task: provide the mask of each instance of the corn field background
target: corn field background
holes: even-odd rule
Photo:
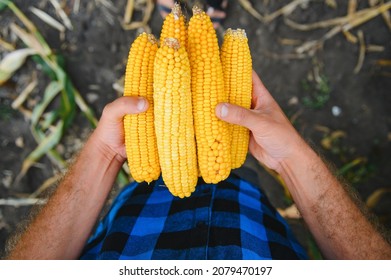
[[[45,194],[52,190],[95,126],[105,104],[122,95],[124,70],[130,44],[141,31],[148,31],[159,37],[162,19],[153,0],[97,0],[91,1],[69,0],[0,0],[0,257],[4,251],[6,240],[22,222],[33,205],[45,203]],[[244,28],[248,36],[255,70],[303,137],[329,162],[336,175],[356,190],[359,198],[387,229],[391,227],[391,1],[381,0],[237,0],[230,0],[227,9],[227,17],[217,32],[220,40],[226,28]],[[263,168],[249,155],[244,167],[236,172],[263,188],[271,201],[288,220],[299,240],[307,249],[311,258],[322,258],[279,177],[271,171]],[[113,193],[130,180],[125,167],[119,175]],[[189,18],[194,1],[181,1],[187,10],[186,14]]]

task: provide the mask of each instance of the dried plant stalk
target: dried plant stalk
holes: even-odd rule
[[[45,12],[41,10],[34,7],[30,7],[31,12],[35,14],[38,17],[44,22],[50,26],[56,29],[61,32],[65,32],[65,28],[64,25],[63,25],[55,19]]]
[[[348,16],[352,16],[356,11],[357,7],[357,0],[349,0],[348,5],[348,10],[347,14]]]
[[[251,14],[254,18],[258,19],[260,22],[264,22],[265,20],[264,16],[263,16],[253,7],[252,3],[248,0],[239,0],[240,5],[242,6],[244,10]]]
[[[18,109],[24,102],[30,94],[36,87],[38,83],[36,75],[33,75],[33,79],[32,80],[24,89],[12,103],[11,106],[14,109]]]
[[[125,30],[132,30],[143,27],[147,31],[151,30],[150,29],[148,25],[148,23],[150,19],[154,9],[154,4],[153,0],[146,0],[146,5],[145,7],[143,19],[140,21],[138,21],[132,22],[128,24],[124,22],[121,27]]]
[[[125,10],[125,12],[123,22],[125,24],[129,24],[131,21],[133,15],[134,9],[134,0],[128,0],[127,3]]]
[[[365,57],[366,48],[364,38],[364,34],[362,30],[359,30],[357,33],[358,39],[360,44],[358,60],[355,68],[354,69],[354,73],[357,74],[358,74],[362,67]]]
[[[61,7],[60,3],[56,0],[50,0],[51,4],[52,4],[56,11],[56,12],[61,19],[64,24],[68,30],[73,30],[73,26],[69,18],[65,12]]]
[[[313,52],[317,49],[322,46],[325,41],[333,37],[341,32],[345,32],[350,30],[368,21],[382,13],[389,10],[391,7],[391,2],[388,2],[374,8],[370,8],[356,12],[355,14],[349,17],[347,16],[342,18],[347,21],[346,23],[342,23],[334,27],[319,39],[317,40],[307,42],[302,45],[294,50],[298,53]],[[319,26],[321,22],[312,24],[312,27]],[[300,25],[303,27],[309,25]]]

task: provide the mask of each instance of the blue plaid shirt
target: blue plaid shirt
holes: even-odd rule
[[[85,259],[303,259],[307,258],[306,253],[294,237],[286,222],[271,205],[260,189],[234,175],[230,175],[228,179],[218,184],[207,184],[200,179],[196,190],[189,198],[181,199],[172,196],[164,184],[161,178],[149,185],[145,183],[133,183],[125,187],[117,197],[108,213],[98,226],[95,233],[88,242],[80,258]]]

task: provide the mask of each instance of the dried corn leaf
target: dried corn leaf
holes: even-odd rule
[[[301,31],[307,31],[316,29],[325,28],[345,23],[347,21],[346,17],[342,17],[338,18],[335,18],[318,22],[304,24],[298,23],[288,18],[284,18],[284,22],[290,27]]]
[[[370,6],[374,6],[380,3],[380,0],[368,0],[368,2]]]
[[[24,42],[29,48],[33,49],[39,54],[45,56],[47,56],[51,54],[51,49],[45,46],[33,35],[27,32],[16,24],[12,23],[10,26],[12,32]]]
[[[45,12],[41,10],[34,7],[30,7],[31,12],[35,14],[38,17],[44,22],[50,26],[54,28],[63,33],[64,31],[65,33],[65,29],[64,25],[63,25],[55,19]]]
[[[98,122],[97,118],[96,118],[94,113],[90,107],[88,106],[83,98],[77,90],[76,91],[75,89],[74,94],[75,101],[77,105],[82,112],[89,121],[92,126],[95,127],[97,126]]]
[[[240,5],[244,8],[243,9],[249,13],[255,18],[262,22],[264,22],[265,18],[253,7],[252,3],[248,0],[239,0]]]
[[[354,13],[354,14],[341,17],[334,18],[322,21],[312,23],[308,23],[304,24],[298,23],[288,18],[284,19],[286,24],[291,27],[298,30],[302,31],[306,31],[331,27],[339,25],[343,25],[352,22],[354,27],[369,20],[370,19],[391,8],[391,3],[388,3],[381,6],[372,8],[363,9]],[[343,29],[346,30],[348,29]]]
[[[4,57],[0,63],[0,85],[7,81],[14,73],[16,71],[23,65],[26,60],[27,57],[31,55],[36,54],[36,51],[30,48],[26,48],[24,49],[20,49],[12,52],[8,54]]]
[[[0,199],[0,206],[7,206],[20,207],[24,206],[39,205],[44,204],[48,201],[46,199],[28,198],[9,198],[7,199]]]
[[[24,102],[33,90],[34,90],[38,83],[36,75],[33,75],[33,79],[23,90],[18,96],[12,103],[11,105],[13,109],[18,109]]]
[[[391,29],[391,18],[390,13],[389,13],[385,11],[386,12],[382,12],[382,16],[386,24],[390,31]],[[370,0],[368,1],[370,6],[373,7],[379,4],[380,2],[380,0]]]
[[[336,0],[325,0],[326,5],[334,9],[338,8],[337,7],[337,3]]]
[[[390,60],[380,59],[382,60],[378,60],[376,63],[377,65],[382,66],[391,66],[391,60]]]
[[[346,39],[351,43],[356,44],[358,41],[357,37],[353,35],[350,31],[343,31],[343,35],[344,34]]]
[[[0,45],[4,50],[9,51],[13,51],[15,50],[15,46],[12,44],[6,41],[1,38],[0,39]]]
[[[284,218],[289,219],[300,219],[301,217],[301,215],[295,204],[292,204],[292,205],[285,209],[277,208],[278,213]]]
[[[324,149],[329,150],[331,149],[333,144],[337,139],[346,137],[346,133],[344,131],[340,130],[335,130],[337,131],[334,131],[330,134],[325,137],[321,140],[321,144]]]
[[[265,14],[264,19],[266,23],[269,22],[273,21],[274,19],[282,15],[288,15],[292,13],[299,5],[305,5],[309,3],[309,0],[295,0],[293,1],[281,8],[268,15],[266,15]]]
[[[374,192],[367,198],[366,203],[367,207],[370,208],[374,208],[379,202],[381,198],[385,195],[389,193],[391,193],[391,188],[383,188],[379,189]]]
[[[134,0],[128,0],[127,3],[125,10],[125,12],[123,22],[124,24],[128,24],[130,23],[133,16],[134,8]]]
[[[40,195],[50,187],[56,184],[61,179],[61,175],[59,174],[57,174],[45,180],[42,185],[37,188],[29,197],[30,198],[36,198]]]
[[[348,5],[348,10],[347,14],[348,16],[352,16],[356,11],[357,7],[357,0],[349,0]]]
[[[149,28],[147,25],[150,19],[154,9],[154,4],[153,0],[146,0],[144,12],[143,19],[140,21],[131,22],[130,24],[126,24],[125,21],[122,25],[123,29],[128,30],[132,30],[140,28],[150,29]]]
[[[382,12],[382,16],[386,24],[390,31],[391,29],[391,16],[389,12],[385,11],[386,12]]]
[[[320,39],[307,42],[295,49],[296,53],[306,53],[304,52],[314,53],[316,49],[321,47],[325,41],[333,37],[341,32],[348,31],[368,21],[382,13],[389,10],[391,7],[391,1],[381,5],[377,7],[367,9],[356,12],[353,16],[347,17],[343,17],[348,19],[346,23],[338,25],[334,27],[325,34]]]
[[[61,19],[64,24],[68,30],[73,30],[73,26],[69,18],[65,12],[61,7],[60,3],[56,0],[50,0],[51,4],[52,4],[56,11],[56,12]]]
[[[385,47],[380,45],[376,45],[370,44],[366,46],[366,51],[369,52],[383,52],[385,49]]]
[[[361,29],[357,33],[360,45],[359,52],[358,60],[356,65],[354,69],[354,73],[357,74],[358,74],[362,67],[365,57],[366,47],[364,39],[364,35]]]

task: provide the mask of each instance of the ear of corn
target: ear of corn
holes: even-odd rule
[[[243,29],[231,30],[233,29],[228,29],[225,34],[221,50],[221,59],[223,67],[225,89],[229,95],[229,103],[235,104],[247,108],[251,108],[252,86],[252,63],[250,51],[246,34]],[[243,126],[235,125],[231,125],[231,146],[232,168],[239,168],[245,161],[248,149],[249,139],[249,130]]]
[[[124,90],[124,96],[141,96],[146,98],[150,105],[149,109],[144,113],[132,115],[126,115],[124,119],[125,144],[129,167],[132,177],[138,182],[146,181],[148,183],[157,179],[160,175],[160,169],[155,132],[153,122],[154,122],[153,97],[153,78],[154,60],[158,47],[156,39],[150,34],[142,33],[134,42],[131,47],[126,68]]]
[[[232,168],[239,168],[244,162],[247,154],[249,139],[249,131],[245,128],[229,124],[218,119],[215,114],[216,105],[221,102],[229,102],[247,108],[251,107],[252,81],[252,61],[245,30],[228,30],[225,35],[220,55],[217,37],[210,18],[206,13],[197,7],[193,7],[193,14],[187,30],[185,18],[182,14],[180,5],[176,4],[164,22],[161,34],[161,45],[159,49],[153,35],[141,34],[132,45],[126,70],[124,96],[145,96],[151,105],[147,112],[136,115],[128,115],[124,117],[125,140],[130,171],[137,182],[157,180],[161,172],[165,183],[171,193],[181,198],[190,196],[195,189],[199,175],[208,183],[217,183],[227,178]]]
[[[163,179],[170,192],[175,196],[179,196],[180,198],[187,197],[194,191],[198,180],[197,171],[196,146],[195,142],[192,109],[190,64],[187,53],[184,46],[180,46],[178,40],[171,38],[166,38],[161,44],[156,56],[155,63],[154,81],[155,117],[155,126],[158,148]]]
[[[181,46],[187,47],[187,31],[186,20],[182,12],[181,7],[179,3],[175,3],[174,8],[173,6],[171,13],[165,18],[161,32],[160,39],[161,43],[167,38],[176,38]]]
[[[193,112],[196,138],[197,144],[198,162],[201,175],[206,183],[217,183],[227,178],[231,169],[230,132],[228,123],[222,121],[217,118],[215,114],[215,108],[218,103],[228,101],[228,96],[224,89],[224,82],[218,42],[215,30],[211,21],[208,15],[198,7],[193,7],[193,15],[189,22],[188,33],[188,47],[191,69],[192,81],[191,86],[193,98]]]

